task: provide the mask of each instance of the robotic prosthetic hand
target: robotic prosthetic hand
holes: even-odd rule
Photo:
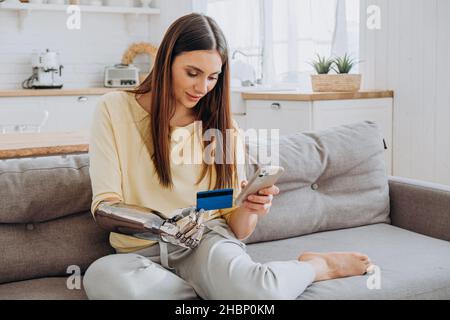
[[[178,210],[174,217],[167,219],[160,212],[146,208],[133,205],[129,205],[118,202],[110,202],[106,201],[100,203],[95,212],[96,221],[100,227],[108,231],[124,234],[147,240],[152,240],[161,241],[187,248],[195,248],[199,243],[204,232],[203,215],[204,210],[197,211],[195,207],[191,207]]]

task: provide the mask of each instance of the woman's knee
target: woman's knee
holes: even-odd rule
[[[138,258],[138,255],[128,254],[111,254],[94,261],[87,269],[83,278],[83,284],[87,295],[89,299],[124,299],[131,298],[132,290],[127,290],[127,287],[131,284],[127,284],[126,278],[129,278],[129,272],[139,268],[136,264],[145,262],[142,258]]]
[[[88,299],[187,299],[195,297],[195,291],[181,279],[174,274],[155,263],[144,257],[136,254],[113,254],[99,259],[90,265],[84,276],[83,283]]]
[[[242,264],[236,263],[234,272],[228,272],[226,277],[217,280],[217,286],[218,290],[214,290],[214,299],[229,299],[252,300],[291,300],[297,298],[296,291],[292,289],[286,281],[280,281],[280,274],[271,268],[270,264],[263,264],[251,261],[246,258],[247,262]]]

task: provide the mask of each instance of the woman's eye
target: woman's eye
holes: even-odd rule
[[[187,72],[187,74],[188,76],[193,78],[198,76],[198,73]],[[214,77],[210,77],[208,78],[210,81],[214,81],[219,79],[215,77]]]

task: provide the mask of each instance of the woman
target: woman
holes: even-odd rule
[[[92,128],[90,148],[90,170],[93,193],[92,211],[97,222],[111,232],[110,242],[118,254],[109,255],[94,262],[88,269],[84,278],[85,291],[90,299],[194,299],[199,296],[204,299],[295,299],[314,281],[364,274],[369,264],[368,256],[358,253],[305,253],[290,261],[261,263],[252,262],[241,241],[251,235],[260,217],[268,214],[274,196],[280,192],[274,185],[251,196],[239,207],[209,211],[201,217],[182,215],[180,220],[171,219],[182,208],[193,207],[198,191],[234,187],[235,195],[246,185],[244,170],[235,161],[244,153],[236,124],[232,121],[229,103],[229,65],[226,39],[216,23],[209,17],[198,14],[190,14],[180,18],[170,26],[163,39],[157,54],[152,72],[135,91],[107,93],[97,107]],[[202,125],[201,134],[212,128],[222,133],[223,141],[216,137],[210,140],[215,148],[232,145],[232,163],[222,161],[220,153],[215,149],[211,154],[216,161],[212,163],[174,163],[175,156],[196,147],[201,159],[209,145],[206,141],[199,141],[197,123]],[[160,243],[160,257],[156,255],[154,245]],[[231,137],[225,134],[227,130],[234,130],[235,135]],[[186,137],[180,142],[176,137]]]

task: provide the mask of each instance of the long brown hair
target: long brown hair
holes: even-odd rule
[[[194,109],[197,121],[202,121],[202,137],[207,129],[217,129],[222,133],[223,143],[213,138],[211,144],[215,141],[220,142],[215,148],[233,145],[233,141],[227,141],[234,136],[227,136],[226,129],[233,129],[230,107],[230,82],[228,48],[225,36],[215,21],[210,17],[196,13],[192,13],[179,18],[168,28],[158,49],[152,70],[148,76],[136,89],[127,91],[136,94],[151,93],[150,119],[151,123],[151,140],[154,146],[147,145],[151,155],[153,163],[161,185],[169,188],[173,187],[170,165],[170,132],[169,121],[175,112],[175,102],[170,88],[172,76],[171,69],[175,57],[183,52],[198,50],[217,50],[221,57],[222,63],[222,71],[218,76],[217,82],[213,89],[197,103]],[[231,155],[233,161],[225,160],[226,152],[215,152],[215,160],[213,164],[203,163],[201,174],[196,184],[200,183],[207,173],[212,177],[212,170],[215,169],[216,176],[215,189],[233,187],[233,177],[237,182],[236,161],[235,149]],[[203,150],[209,144],[203,140]]]

